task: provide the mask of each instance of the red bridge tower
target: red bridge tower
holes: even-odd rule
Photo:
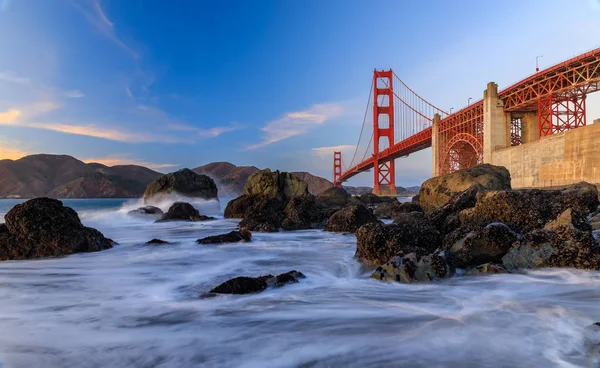
[[[374,186],[373,193],[379,195],[396,195],[395,176],[395,165],[393,159],[383,159],[388,155],[384,152],[395,143],[394,138],[394,115],[393,73],[391,69],[387,71],[378,71],[375,68],[373,84],[374,92],[373,118],[374,176]],[[384,151],[380,151],[380,138],[387,139],[387,143]]]

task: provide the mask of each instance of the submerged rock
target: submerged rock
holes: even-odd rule
[[[218,193],[217,186],[211,178],[205,175],[199,175],[189,169],[185,168],[175,172],[164,175],[148,185],[144,194],[144,203],[157,203],[166,200],[173,199],[173,195],[181,195],[187,197],[199,198],[208,200],[213,199],[218,199]]]
[[[484,188],[490,190],[506,190],[511,189],[510,174],[508,170],[504,167],[487,164],[481,164],[472,168],[462,169],[447,175],[432,178],[424,182],[421,187],[419,194],[419,204],[427,214],[442,207],[450,201],[456,194],[464,191],[476,184],[480,185]]]
[[[502,265],[491,263],[487,263],[485,264],[479,265],[470,269],[465,272],[465,275],[474,276],[481,275],[498,274],[502,274],[509,273],[507,269]]]
[[[448,277],[454,272],[447,263],[444,257],[438,253],[427,255],[420,254],[419,252],[414,252],[403,255],[403,254],[394,257],[384,264],[380,266],[372,273],[371,277],[383,281],[393,281],[406,283],[432,281],[437,278],[443,278]]]
[[[349,205],[333,214],[327,221],[326,226],[326,231],[335,232],[344,232],[353,233],[362,226],[369,223],[378,223],[377,219],[373,214],[371,210],[362,205]]]
[[[60,256],[81,252],[93,252],[111,248],[112,242],[95,229],[83,226],[76,212],[70,208],[63,206],[61,201],[48,198],[36,198],[15,206],[5,215],[5,226],[0,231],[0,260],[13,260]]]
[[[176,202],[169,208],[168,212],[163,215],[159,221],[204,221],[213,219],[215,218],[207,216],[203,215],[200,215],[199,211],[190,204],[185,202]]]
[[[146,207],[141,207],[134,210],[129,211],[127,215],[134,216],[143,216],[152,215],[156,217],[161,217],[164,213],[160,208],[153,206],[144,206]]]
[[[440,233],[430,224],[424,221],[419,222],[410,222],[396,223],[387,225],[379,223],[372,223],[364,225],[356,231],[357,245],[356,257],[362,262],[373,265],[379,265],[387,262],[393,257],[400,253],[405,254],[413,252],[419,252],[422,254],[428,254],[433,252],[439,247],[441,247],[443,239]]]
[[[243,242],[247,242],[251,241],[251,236],[252,238],[251,232],[246,229],[241,229],[238,231],[232,231],[226,234],[217,235],[215,236],[211,236],[196,240],[198,244],[219,244],[226,243]]]
[[[286,273],[283,273],[276,276],[268,275],[257,277],[237,277],[229,280],[221,284],[210,291],[211,293],[224,294],[244,294],[255,293],[263,291],[269,287],[280,287],[289,284],[299,282],[299,279],[305,278],[305,275],[297,271],[293,270]]]
[[[171,244],[170,242],[162,240],[162,239],[155,238],[145,243],[148,245],[158,245],[167,244]]]
[[[481,229],[465,233],[465,230],[459,229],[448,237],[453,238],[460,238],[450,243],[447,253],[451,263],[456,267],[461,268],[466,268],[487,263],[499,263],[504,255],[511,249],[512,245],[520,236],[513,231],[506,225],[502,223],[492,223]]]

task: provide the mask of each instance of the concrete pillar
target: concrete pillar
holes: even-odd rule
[[[493,152],[498,149],[510,146],[510,127],[510,121],[507,125],[507,117],[504,112],[503,101],[498,98],[498,85],[491,81],[484,92],[483,105],[483,128],[484,132],[483,141],[483,162],[492,164]]]
[[[529,112],[525,113],[521,121],[522,123],[522,143],[527,143],[534,142],[539,140],[539,136],[538,117],[537,112]]]
[[[439,122],[441,120],[441,116],[437,113],[433,116],[432,127],[432,177],[436,177],[440,175],[439,170]]]

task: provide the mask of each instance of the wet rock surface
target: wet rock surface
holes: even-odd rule
[[[372,273],[371,277],[383,281],[393,281],[405,283],[422,282],[426,282],[441,278],[449,277],[453,272],[452,268],[448,265],[445,258],[437,252],[429,255],[425,255],[419,252],[414,252],[403,255],[403,254],[394,257],[384,264],[380,266]]]
[[[238,231],[232,231],[226,234],[222,234],[203,238],[197,240],[197,244],[217,244],[228,243],[243,242],[247,242],[251,241],[252,236],[251,232],[245,229],[241,229]]]
[[[425,212],[428,213],[444,206],[453,197],[457,194],[466,190],[475,184],[479,184],[484,188],[490,190],[507,190],[511,189],[510,180],[510,174],[506,168],[487,164],[482,164],[471,168],[463,169],[447,175],[431,178],[423,183],[419,192],[419,203]]]
[[[176,202],[169,208],[168,212],[163,215],[159,221],[202,221],[211,220],[215,218],[199,214],[199,211],[190,204],[185,202]]]
[[[162,176],[158,179],[148,185],[144,194],[144,203],[147,204],[157,203],[166,200],[172,199],[174,195],[181,195],[187,197],[199,198],[208,200],[213,199],[218,199],[218,193],[217,186],[211,178],[205,175],[200,175],[186,168]]]
[[[168,244],[172,244],[169,242],[161,239],[155,238],[151,240],[146,242],[147,245],[157,245]]]
[[[417,212],[423,213],[421,207],[417,203],[411,202],[398,202],[396,199],[392,202],[385,202],[378,205],[373,211],[374,215],[378,218],[393,219],[400,215],[408,213]]]
[[[344,208],[336,212],[327,220],[326,227],[326,231],[335,232],[342,232],[353,233],[362,226],[369,223],[378,223],[377,219],[373,214],[371,210],[362,205],[349,205]]]
[[[128,215],[133,216],[148,216],[161,217],[164,213],[160,208],[153,206],[144,206],[128,212]]]
[[[276,276],[268,275],[257,277],[246,277],[244,276],[231,279],[221,284],[210,291],[210,293],[223,294],[245,294],[261,292],[265,290],[269,287],[280,287],[289,284],[297,283],[300,279],[305,278],[305,275],[297,271],[293,270],[288,272],[280,274]]]
[[[367,264],[374,265],[379,265],[387,262],[393,257],[399,254],[406,254],[417,251],[423,254],[428,254],[433,252],[442,245],[443,239],[441,234],[429,223],[423,221],[415,223],[411,222],[397,223],[387,225],[379,223],[371,223],[363,226],[356,231],[357,243],[357,248],[356,255],[359,260]]]
[[[52,257],[82,252],[94,252],[112,248],[112,242],[95,229],[83,226],[76,212],[70,208],[63,206],[61,201],[48,198],[36,198],[15,206],[5,215],[5,225],[0,227],[0,260],[13,260]]]
[[[509,273],[507,269],[503,265],[490,263],[479,265],[470,269],[465,272],[465,275],[472,276],[482,275],[501,274]]]

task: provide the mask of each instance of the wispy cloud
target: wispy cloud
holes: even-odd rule
[[[17,109],[11,109],[5,112],[0,112],[0,125],[9,125],[29,128],[42,129],[69,134],[87,136],[128,143],[147,143],[151,142],[174,143],[192,143],[187,139],[180,139],[165,135],[140,132],[130,132],[125,130],[115,129],[110,129],[92,124],[83,125],[54,122],[49,122],[22,120],[19,118],[26,115],[30,116],[35,115],[30,112],[27,113]],[[51,105],[45,106],[41,104],[40,109],[47,109],[52,107]]]
[[[333,153],[337,151],[353,153],[354,150],[356,146],[354,145],[339,145],[335,146],[331,146],[321,147],[312,148],[312,151],[317,155],[326,157],[333,156]]]
[[[73,0],[72,3],[84,16],[90,25],[96,29],[96,31],[127,52],[133,59],[138,59],[139,55],[117,35],[114,24],[108,17],[98,0]]]
[[[0,81],[4,81],[19,84],[24,84],[22,85],[28,84],[31,82],[29,78],[19,76],[12,72],[8,71],[2,71],[4,72],[0,72]]]
[[[168,129],[176,131],[184,131],[196,133],[199,137],[214,138],[226,133],[238,130],[244,127],[240,124],[235,123],[225,126],[220,126],[214,127],[207,129],[203,129],[188,125],[184,124],[173,123],[168,125]]]
[[[155,163],[143,160],[133,159],[125,155],[115,154],[117,155],[109,155],[105,157],[99,158],[90,158],[82,160],[87,163],[100,163],[107,166],[128,165],[134,165],[143,166],[151,169],[160,171],[162,169],[174,168],[182,165],[178,164],[160,163]]]
[[[78,90],[70,90],[72,91],[67,91],[65,94],[66,97],[71,98],[81,98],[85,96],[86,95],[82,92]]]
[[[12,160],[16,160],[28,155],[30,153],[22,149],[17,147],[19,142],[11,142],[0,139],[0,160],[8,159]]]
[[[301,111],[287,113],[280,119],[269,122],[261,129],[264,133],[263,140],[259,143],[246,148],[250,150],[260,148],[279,141],[308,132],[312,128],[325,122],[340,116],[344,110],[341,104],[335,103],[319,104],[314,105],[308,109]]]

